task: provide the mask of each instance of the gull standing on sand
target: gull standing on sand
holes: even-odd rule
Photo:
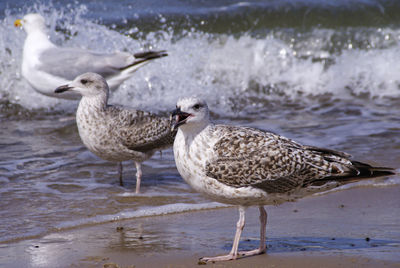
[[[125,52],[117,52],[110,54],[103,54],[78,48],[64,48],[58,47],[49,40],[44,18],[39,14],[27,14],[22,19],[18,19],[13,23],[17,27],[23,27],[27,34],[23,49],[22,70],[22,74],[31,86],[38,92],[47,96],[68,99],[79,99],[80,95],[73,92],[55,95],[54,90],[57,86],[71,82],[77,76],[86,72],[94,72],[103,76],[107,81],[111,90],[115,89],[128,78],[130,78],[135,71],[153,59],[167,56],[166,51],[151,51],[139,53],[133,55]]]
[[[232,260],[242,256],[260,255],[266,251],[265,238],[267,214],[263,206],[272,204],[276,205],[288,201],[293,201],[297,199],[314,193],[328,190],[343,184],[359,180],[394,174],[390,168],[374,167],[360,162],[349,160],[350,155],[332,150],[302,145],[290,139],[271,133],[252,128],[221,125],[215,125],[210,122],[208,106],[203,100],[191,97],[179,100],[176,109],[172,114],[173,118],[173,128],[178,130],[173,146],[174,156],[177,168],[184,180],[194,189],[219,202],[238,205],[240,215],[231,252],[227,255],[215,257],[203,257],[201,261],[217,261]],[[238,245],[245,222],[245,207],[259,205],[260,219],[260,244],[258,249],[238,253]]]
[[[172,146],[176,131],[171,131],[170,122],[168,118],[159,117],[148,112],[142,111],[120,106],[107,104],[108,98],[109,90],[106,80],[98,74],[94,73],[86,73],[79,76],[73,81],[66,85],[58,87],[55,91],[56,94],[67,92],[76,92],[82,95],[76,114],[76,119],[80,137],[85,145],[91,152],[104,159],[110,161],[119,162],[119,178],[121,186],[122,184],[122,161],[133,160],[135,163],[137,171],[136,193],[140,193],[140,185],[142,174],[141,167],[141,163],[151,157],[155,152]]]

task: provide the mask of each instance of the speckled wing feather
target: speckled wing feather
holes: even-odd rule
[[[176,132],[171,132],[170,119],[157,116],[148,112],[138,110],[123,108],[119,106],[110,106],[108,111],[111,117],[118,117],[117,121],[114,119],[116,125],[115,127],[118,131],[117,135],[121,141],[128,149],[136,151],[144,152],[163,149],[172,146]]]
[[[347,159],[349,155],[331,150],[318,148],[309,146],[302,146],[294,141],[272,133],[250,128],[223,126],[215,126],[215,130],[221,136],[214,146],[215,158],[206,163],[206,172],[207,176],[214,178],[223,183],[235,187],[242,187],[251,186],[262,189],[269,193],[281,193],[288,192],[307,184],[311,184],[321,179],[328,177],[332,178],[356,175],[359,173],[353,166],[351,161]]]

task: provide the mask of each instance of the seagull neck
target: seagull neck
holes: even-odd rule
[[[98,110],[104,110],[107,106],[108,97],[107,95],[103,96],[95,95],[97,96],[83,96],[81,100],[80,105],[81,105],[92,108]]]
[[[206,128],[212,124],[208,121],[204,121],[204,122],[191,125],[182,125],[180,128],[180,129],[186,137],[193,138],[203,131]]]
[[[28,34],[25,42],[25,46],[27,46],[28,50],[30,47],[44,49],[50,48],[55,46],[49,39],[49,37],[45,31],[39,29],[34,31],[33,31]],[[34,46],[31,45],[34,44]]]

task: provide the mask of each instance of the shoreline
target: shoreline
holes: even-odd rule
[[[102,265],[109,268],[113,267],[151,267],[190,267],[194,268],[199,267],[218,267],[222,268],[227,267],[305,267],[313,268],[328,267],[369,267],[373,268],[378,267],[400,267],[399,263],[361,257],[341,256],[334,256],[330,255],[322,256],[315,256],[312,254],[277,254],[273,256],[266,254],[244,258],[233,261],[211,263],[202,265],[197,263],[196,259],[196,255],[191,256],[191,255],[184,256],[176,254],[175,255],[152,258],[137,258],[134,265],[126,264],[119,264],[108,259],[95,262],[100,267]],[[91,263],[80,262],[76,267],[92,267],[93,262]],[[124,256],[115,256],[115,259],[124,259]]]
[[[388,187],[361,187],[335,192],[325,195],[305,198],[293,203],[285,203],[279,206],[265,206],[268,214],[267,235],[267,254],[222,263],[208,264],[214,267],[263,267],[267,265],[273,267],[361,267],[400,267],[400,227],[398,223],[400,216],[400,185]],[[130,219],[54,232],[39,238],[30,239],[0,245],[0,264],[6,267],[104,267],[169,267],[198,267],[197,261],[200,257],[225,254],[229,252],[232,242],[238,215],[237,209],[233,207],[223,208]],[[246,210],[246,224],[239,247],[242,251],[258,247],[259,235],[258,209],[254,207]]]

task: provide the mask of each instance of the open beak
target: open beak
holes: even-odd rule
[[[178,109],[173,110],[170,117],[171,123],[171,130],[174,131],[180,126],[186,123],[187,119],[192,115],[181,111],[180,108],[176,108]]]
[[[68,91],[72,89],[74,87],[70,87],[69,85],[64,85],[60,86],[55,89],[55,93],[60,93]]]
[[[17,27],[22,27],[22,23],[21,19],[17,19],[16,21],[15,19],[14,26]]]

